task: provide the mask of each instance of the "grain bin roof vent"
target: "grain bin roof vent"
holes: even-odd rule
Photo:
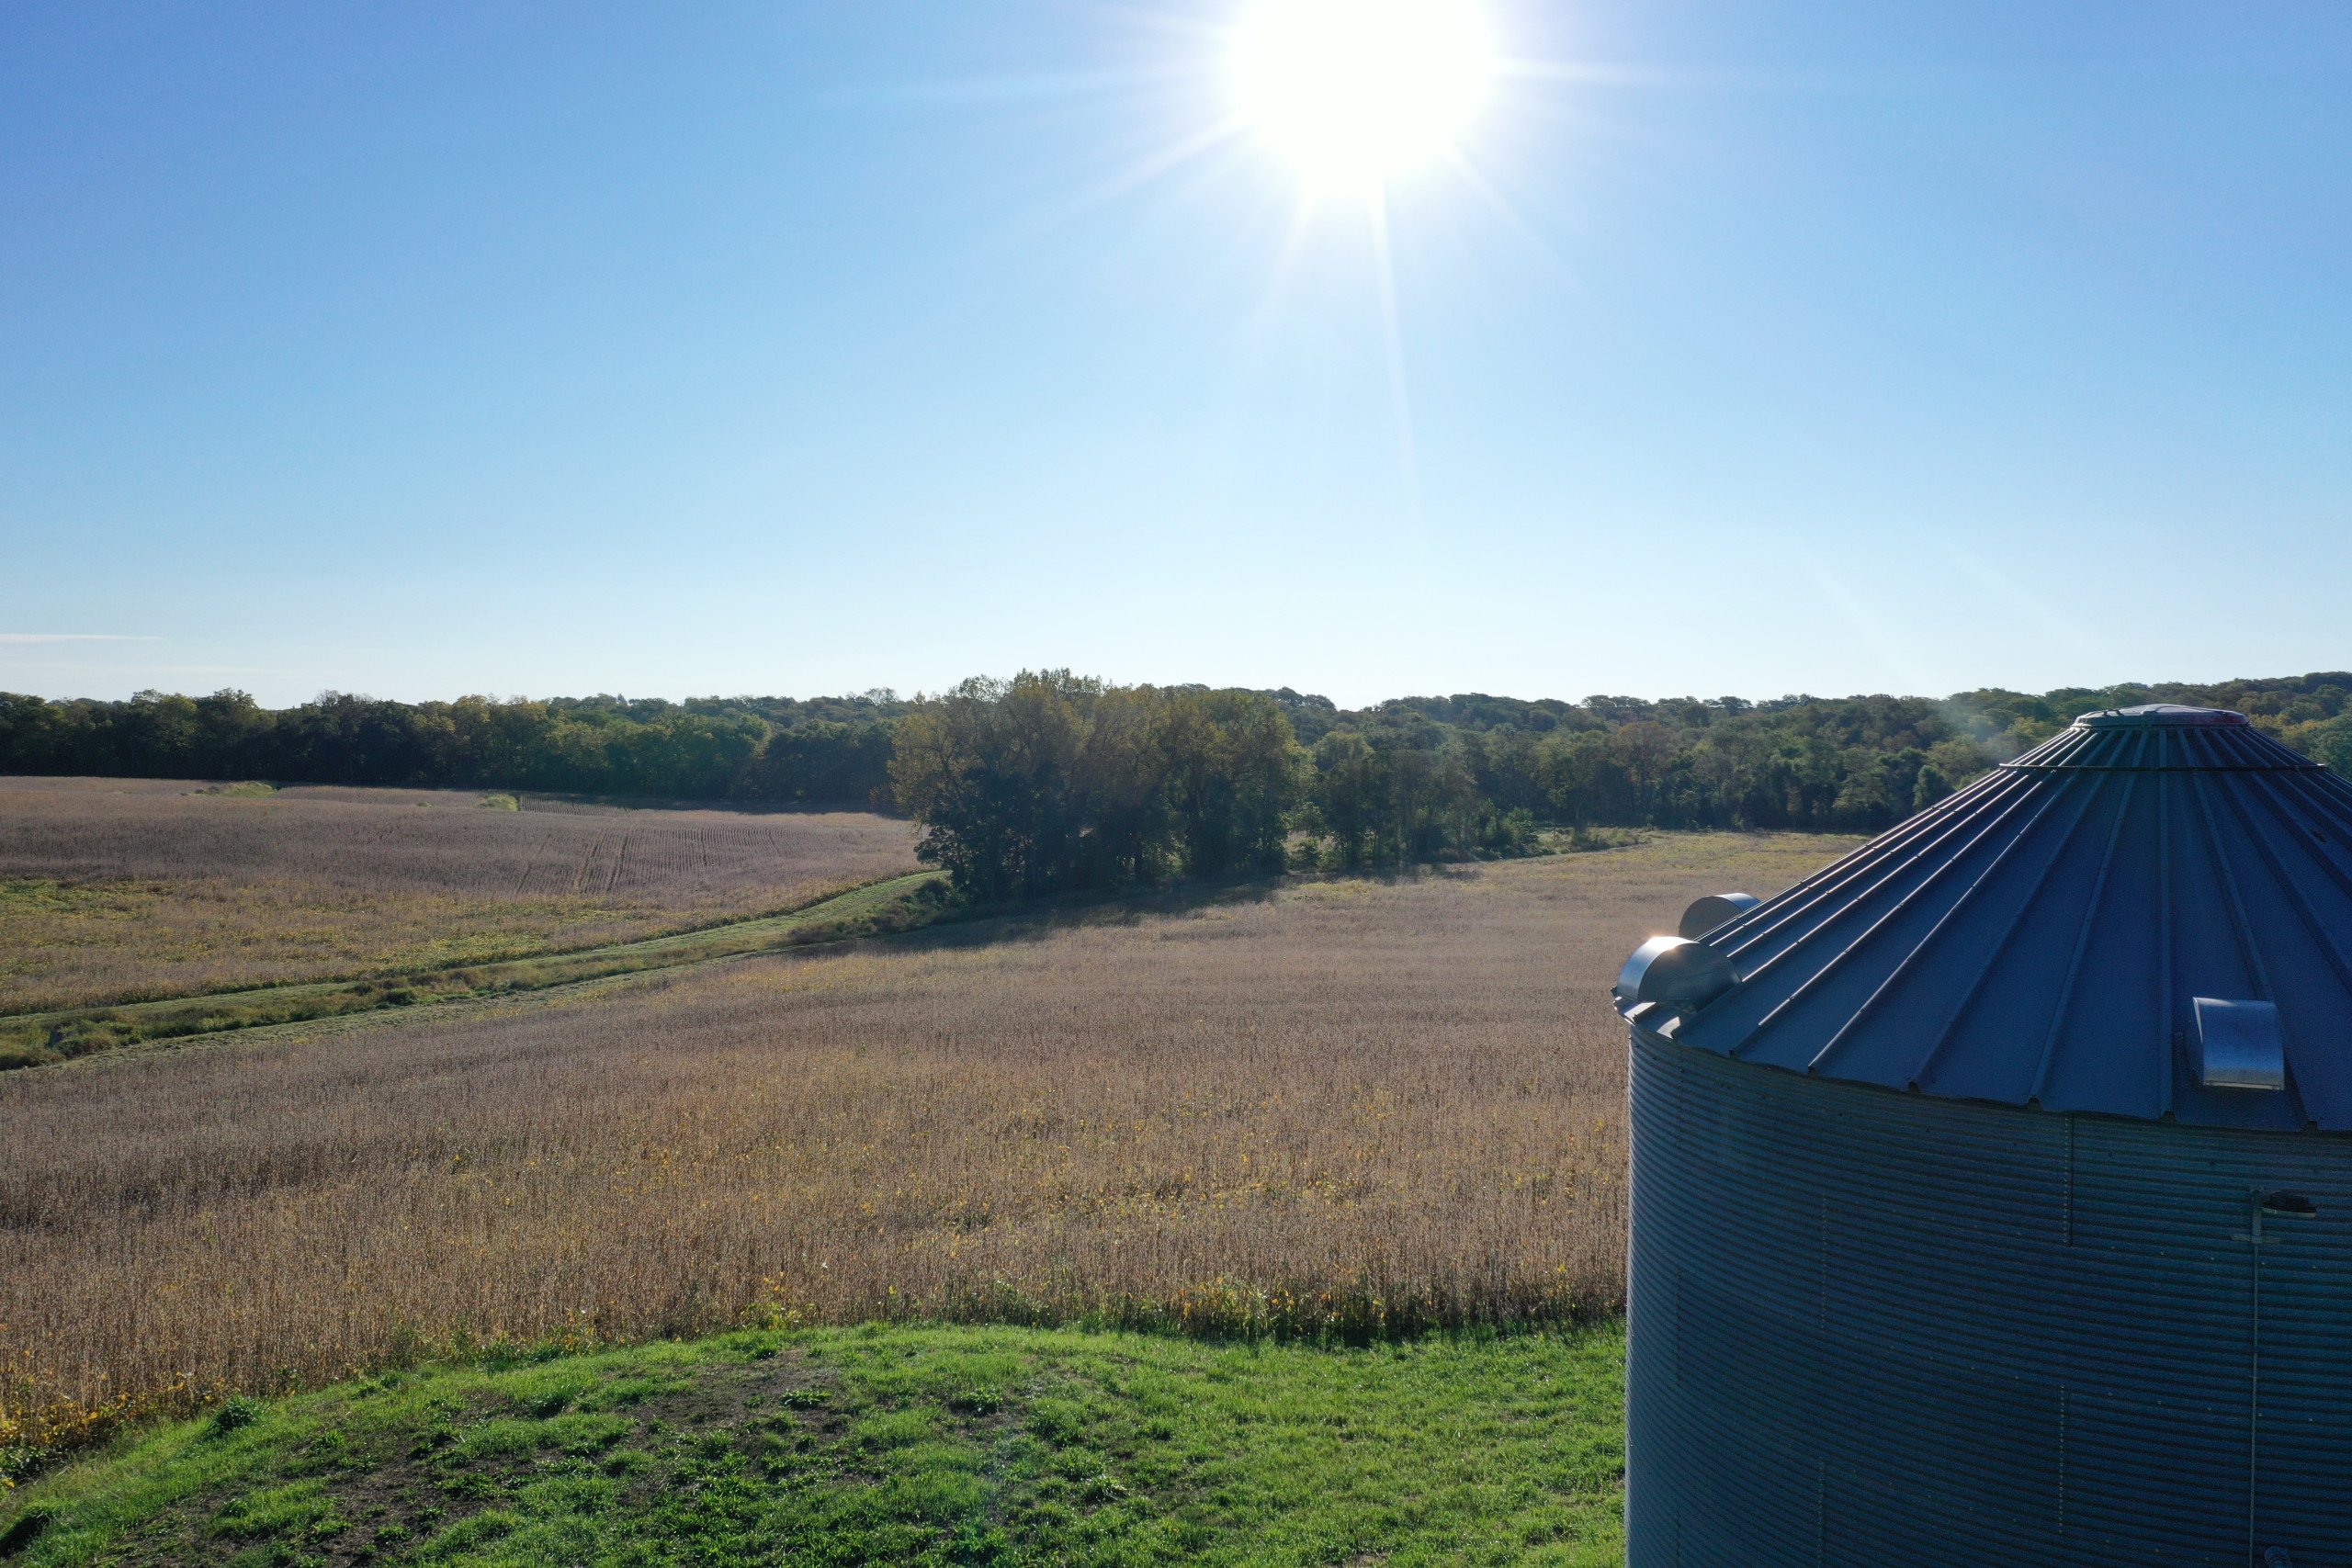
[[[2192,998],[2199,1047],[2199,1077],[2208,1088],[2278,1091],[2285,1087],[2284,1048],[2275,1005],[2267,1002],[2199,998]]]
[[[1762,900],[1742,891],[1703,896],[1687,908],[1679,924],[1679,934],[1684,938],[1695,940],[1756,908]]]
[[[1675,1040],[1718,1055],[1817,1076],[1951,1098],[2245,1128],[2352,1130],[2352,784],[2225,711],[2158,705],[2095,713],[1789,890],[1706,931],[1703,945],[1738,979],[1702,1004],[1677,1003]],[[2261,1005],[2208,1018],[2199,998]],[[1634,1021],[1662,1033],[1663,1011]]]
[[[1678,936],[1657,936],[1643,944],[1626,962],[1612,990],[1621,1012],[1668,1035],[1676,1026],[1664,1016],[1696,1012],[1736,985],[1736,976],[1727,959],[1706,944]]]

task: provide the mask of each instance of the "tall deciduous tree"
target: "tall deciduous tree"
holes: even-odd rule
[[[1301,756],[1285,716],[1271,698],[1250,693],[1111,686],[1056,671],[968,681],[900,722],[891,772],[899,806],[927,828],[921,853],[947,871],[960,893],[983,899],[1153,881],[1176,871],[1204,876],[1280,868],[1288,820],[1303,789]]]

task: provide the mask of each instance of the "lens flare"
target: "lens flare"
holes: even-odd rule
[[[1233,39],[1233,83],[1240,115],[1313,187],[1369,189],[1442,154],[1462,137],[1487,96],[1496,68],[1486,17],[1473,0],[1261,0],[1245,15]]]

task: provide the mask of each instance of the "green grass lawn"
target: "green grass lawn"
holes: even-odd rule
[[[1239,1345],[1060,1330],[891,1326],[735,1335],[695,1343],[391,1374],[266,1404],[237,1401],[207,1417],[159,1430],[0,1496],[0,1560],[15,1564],[470,1563],[526,1565],[788,1564],[1615,1564],[1621,1561],[1622,1331],[1483,1340],[1431,1338],[1361,1349]]]

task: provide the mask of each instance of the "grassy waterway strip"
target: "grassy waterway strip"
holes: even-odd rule
[[[237,1399],[0,1495],[0,1554],[26,1565],[460,1563],[481,1565],[1015,1564],[1520,1564],[1597,1568],[1622,1562],[1622,1329],[1497,1337],[1436,1336],[1353,1350],[1261,1343],[1217,1345],[1145,1335],[899,1325],[762,1332],[572,1356],[519,1353],[375,1377],[277,1401]]]
[[[0,1068],[42,1065],[129,1044],[539,989],[827,941],[904,930],[927,922],[941,907],[924,895],[939,879],[933,872],[896,876],[830,896],[789,911],[667,935],[571,952],[458,964],[367,978],[292,984],[112,1006],[0,1016]]]

